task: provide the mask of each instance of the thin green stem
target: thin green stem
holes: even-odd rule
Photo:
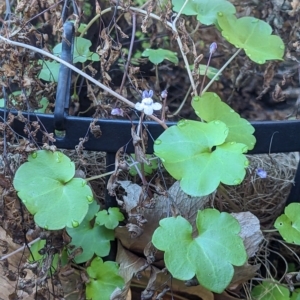
[[[105,177],[114,173],[116,171],[109,171],[111,172],[107,172],[103,174],[93,176],[84,180],[87,182],[98,179],[104,177]]]
[[[98,14],[94,16],[83,30],[80,35],[80,37],[84,37],[85,34],[88,30],[93,24],[95,22],[103,15],[108,12],[112,10],[112,8],[110,7],[102,11]]]
[[[193,86],[190,86],[186,94],[184,99],[181,103],[177,110],[173,113],[172,114],[168,114],[167,117],[170,117],[168,118],[176,116],[181,110],[183,107],[187,99],[190,94],[192,87]]]
[[[212,55],[212,53],[210,53],[208,61],[206,67],[202,82],[200,90],[200,93],[198,94],[202,95],[202,93],[204,86],[205,81],[208,69],[211,59]]]
[[[222,67],[214,76],[206,86],[206,87],[203,89],[202,94],[204,94],[216,79],[229,64],[240,52],[242,50],[241,48],[237,50],[231,57]]]

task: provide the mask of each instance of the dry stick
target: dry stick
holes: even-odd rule
[[[25,243],[22,247],[21,247],[10,253],[1,257],[0,256],[0,261],[4,260],[17,253],[21,251],[26,247],[30,247],[33,244],[37,242],[42,238],[39,237],[37,238],[26,245]]]
[[[132,54],[133,46],[135,40],[136,26],[136,14],[134,13],[132,13],[132,32],[130,45],[128,53],[127,61],[124,70],[124,72],[122,80],[119,91],[121,95],[121,93],[126,79],[129,66]]]
[[[135,107],[135,104],[119,94],[115,92],[101,83],[96,80],[92,77],[82,71],[71,64],[54,55],[36,47],[22,43],[10,40],[0,35],[0,40],[7,42],[8,44],[28,49],[35,52],[48,57],[66,66],[90,81],[102,89],[123,102],[129,106],[133,108]],[[168,129],[168,126],[158,118],[152,115],[149,115],[150,118],[160,124],[164,129]]]

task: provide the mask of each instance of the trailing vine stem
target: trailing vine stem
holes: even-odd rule
[[[117,93],[103,84],[99,82],[95,79],[82,71],[71,64],[52,54],[36,47],[24,43],[13,41],[0,35],[0,40],[1,40],[11,45],[28,49],[35,52],[50,58],[66,66],[71,69],[75,72],[87,79],[102,89],[123,102],[129,106],[130,107],[134,108],[135,104],[121,95]],[[153,115],[149,115],[150,118],[158,123],[165,129],[169,128],[168,127],[165,123],[158,118]]]

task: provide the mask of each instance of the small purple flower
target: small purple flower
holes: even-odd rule
[[[161,93],[161,97],[164,99],[167,98],[168,93],[167,90],[163,90]]]
[[[260,168],[259,168],[256,170],[256,174],[261,178],[267,178],[267,172],[264,170]]]
[[[210,54],[212,54],[216,51],[217,47],[217,43],[215,42],[213,42],[210,46]]]
[[[123,116],[123,110],[120,108],[114,108],[113,110],[112,108],[111,115],[122,116],[123,118],[124,114]]]
[[[144,90],[142,94],[142,99],[148,98],[152,98],[153,94],[153,91],[152,90],[146,91],[148,90]]]
[[[143,111],[147,115],[151,115],[153,114],[153,110],[159,110],[163,107],[162,106],[160,103],[156,102],[154,104],[153,98],[152,100],[153,92],[152,90],[146,91],[145,89],[142,94],[142,102],[139,102],[135,104],[135,108],[138,110]]]

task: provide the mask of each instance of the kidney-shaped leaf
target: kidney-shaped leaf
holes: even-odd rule
[[[34,220],[40,227],[51,230],[61,229],[65,227],[76,227],[81,223],[88,211],[89,204],[93,202],[93,195],[91,190],[84,179],[80,178],[73,178],[75,171],[74,163],[66,156],[60,152],[53,152],[44,150],[40,150],[32,154],[28,157],[28,161],[20,166],[16,173],[13,183],[18,195],[30,213],[34,215]]]
[[[142,54],[142,56],[149,57],[149,59],[153,64],[157,64],[161,63],[164,59],[168,60],[175,64],[178,64],[178,60],[177,53],[172,51],[159,48],[160,49],[146,49]]]
[[[110,261],[103,262],[103,261],[99,256],[92,261],[91,265],[87,268],[87,272],[89,276],[90,281],[86,285],[86,299],[91,300],[99,300],[97,299],[106,300],[110,300],[110,297],[113,291],[118,287],[121,289],[124,285],[124,280],[118,273],[118,267],[117,263]]]
[[[247,255],[243,244],[243,240],[239,237],[240,226],[237,220],[228,213],[221,213],[214,209],[206,209],[198,212],[196,223],[199,235],[194,240],[192,237],[192,228],[188,221],[180,216],[164,219],[160,221],[160,227],[155,230],[152,240],[154,246],[160,250],[165,251],[165,262],[168,269],[174,277],[183,280],[188,280],[196,275],[200,284],[206,288],[214,292],[220,293],[229,285],[234,273],[233,265],[240,266],[244,264],[247,259]]]
[[[284,240],[290,243],[294,243],[298,245],[300,245],[300,204],[298,203],[290,203],[285,209],[285,214],[283,214],[277,218],[275,222],[274,227],[279,230],[279,233],[283,236]]]
[[[114,240],[114,234],[113,230],[108,229],[104,226],[100,226],[96,223],[91,223],[91,221],[95,216],[99,209],[99,204],[98,206],[95,201],[90,205],[89,211],[81,224],[76,228],[67,228],[67,233],[71,236],[72,240],[70,244],[76,246],[76,248],[81,247],[83,251],[81,254],[75,256],[75,263],[81,263],[86,262],[92,258],[94,254],[103,257],[108,255],[110,250],[110,241]]]
[[[213,192],[221,182],[228,185],[235,185],[241,183],[245,175],[245,169],[248,165],[248,161],[243,154],[246,148],[245,144],[235,143],[236,142],[224,143],[228,133],[228,127],[222,122],[217,120],[207,123],[199,122],[195,121],[181,120],[177,126],[173,126],[164,131],[155,142],[154,146],[155,154],[160,157],[166,170],[176,179],[180,181],[181,188],[186,193],[192,196],[204,196]]]
[[[242,118],[232,109],[226,103],[222,102],[218,95],[214,93],[210,92],[205,92],[201,97],[197,96],[193,98],[192,106],[195,110],[195,113],[201,118],[207,122],[210,122],[214,120],[219,120],[225,123],[229,130],[228,135],[225,141],[228,142],[233,142],[242,143],[246,145],[250,151],[253,149],[256,142],[256,140],[253,134],[254,132],[254,128],[247,120]]]
[[[235,14],[236,10],[233,4],[226,0],[192,0],[187,3],[182,12],[182,14],[191,15],[197,15],[197,19],[203,24],[207,25],[216,24],[217,22],[217,16],[218,12],[223,11],[227,14]],[[186,0],[173,0],[172,3],[174,6],[174,11],[179,12]]]
[[[218,23],[222,31],[223,37],[237,48],[243,48],[250,59],[258,64],[262,64],[269,60],[275,59],[282,60],[284,52],[284,44],[280,37],[275,35],[271,35],[272,29],[268,23],[253,17],[243,17],[238,19],[233,15],[229,15],[221,13],[218,13]]]

